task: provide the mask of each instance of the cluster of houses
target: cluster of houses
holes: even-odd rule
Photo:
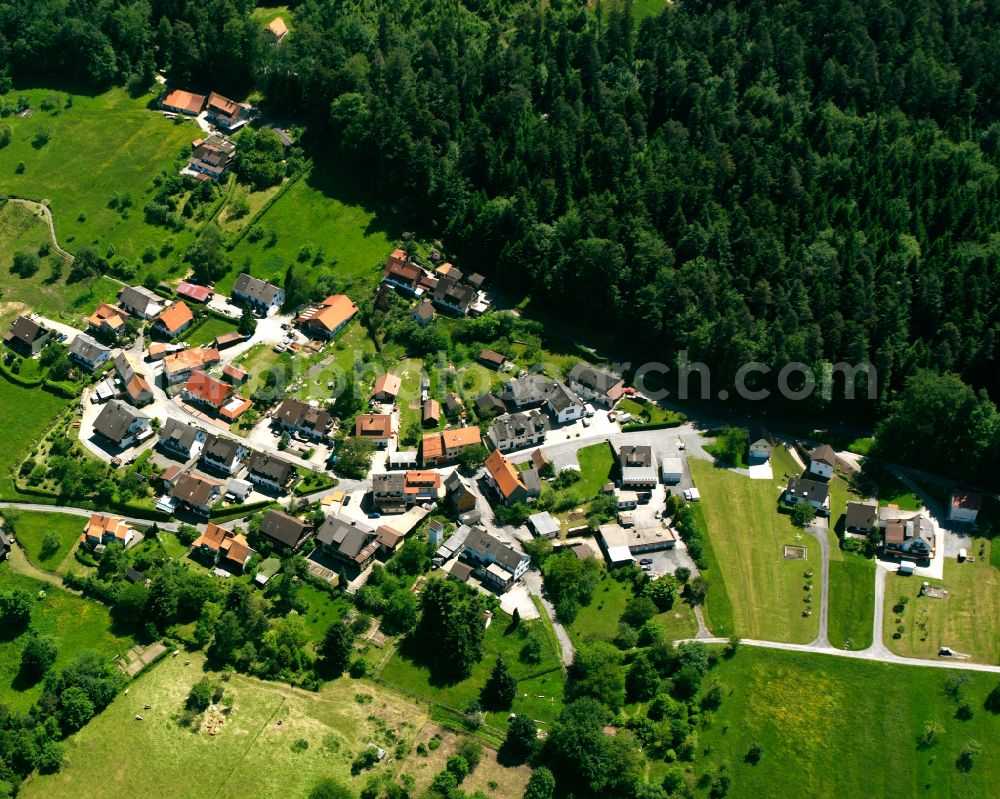
[[[488,532],[483,527],[463,524],[442,542],[443,528],[439,525],[430,525],[429,536],[431,545],[437,547],[433,560],[436,565],[442,566],[451,561],[448,571],[450,576],[462,582],[468,582],[472,576],[478,577],[484,585],[501,592],[506,591],[527,571],[530,563],[529,557]]]
[[[478,316],[490,309],[490,302],[484,290],[485,278],[479,273],[466,274],[450,263],[443,263],[431,271],[420,265],[403,250],[397,248],[391,254],[384,265],[382,289],[395,291],[420,300],[412,312],[413,319],[424,326],[435,316],[435,308],[450,314],[461,316]]]
[[[215,92],[202,95],[178,89],[174,89],[165,93],[160,100],[160,107],[170,118],[177,115],[196,117],[202,116],[226,134],[232,134],[249,122],[252,110],[250,106],[236,102]],[[203,180],[217,181],[228,172],[236,159],[236,144],[221,133],[212,133],[194,141],[188,163],[181,173]]]

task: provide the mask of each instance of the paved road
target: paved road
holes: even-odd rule
[[[888,571],[876,563],[873,627],[873,642],[871,646],[860,652],[879,660],[897,657],[885,646],[883,639],[883,624],[886,580]]]
[[[5,508],[13,508],[24,511],[35,512],[59,513],[88,518],[96,511],[88,509],[67,506],[32,503],[0,502],[0,512]],[[153,524],[154,519],[124,516],[124,520],[131,524],[146,526]],[[175,532],[180,524],[175,522],[154,521],[160,529],[170,532]]]
[[[819,542],[821,557],[821,598],[819,612],[819,629],[817,638],[809,645],[816,648],[829,647],[828,630],[829,567],[830,551],[829,531],[827,525],[827,519],[817,520],[818,523],[811,524],[805,529]]]
[[[574,656],[574,648],[566,630],[557,618],[554,607],[543,594],[542,585],[542,576],[537,570],[531,569],[524,576],[525,585],[531,593],[539,597],[544,608],[551,622],[560,646],[560,654],[563,665],[568,666],[572,664]]]

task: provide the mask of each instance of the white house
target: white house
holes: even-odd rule
[[[808,473],[811,476],[826,480],[832,478],[836,462],[836,456],[832,447],[825,444],[818,447],[810,453],[810,462]]]
[[[583,418],[585,412],[584,402],[573,392],[561,383],[553,382],[547,389],[545,393],[545,400],[549,411],[560,425]]]
[[[679,483],[683,477],[683,467],[681,458],[663,458],[661,461],[661,478],[663,483],[669,485]]]
[[[248,304],[255,310],[261,313],[268,314],[277,309],[284,303],[284,290],[270,283],[253,277],[245,273],[241,273],[235,282],[232,292],[232,298]]]
[[[818,511],[828,510],[830,505],[829,494],[829,485],[804,478],[793,477],[789,481],[782,498],[787,502],[794,505],[803,502],[808,502]]]

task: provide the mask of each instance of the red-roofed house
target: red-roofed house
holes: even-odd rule
[[[208,97],[205,109],[208,119],[227,131],[236,130],[248,121],[248,108],[212,91]]]
[[[331,295],[318,305],[306,310],[295,321],[309,333],[318,337],[329,339],[336,335],[358,313],[358,307],[347,295]]]
[[[217,410],[227,403],[233,392],[233,387],[229,384],[214,378],[199,370],[193,372],[185,385],[183,392],[184,398],[192,402],[207,405]]]
[[[184,281],[177,286],[177,293],[181,296],[198,303],[206,303],[212,299],[214,292],[211,288],[194,284]]]
[[[174,338],[191,326],[194,321],[194,315],[185,302],[179,300],[161,312],[152,323],[153,330],[169,338]]]
[[[355,433],[356,437],[372,442],[379,448],[387,447],[393,435],[392,426],[392,416],[385,414],[359,414],[356,418]]]
[[[194,116],[200,114],[205,105],[207,97],[176,89],[167,93],[161,98],[160,107],[164,110]]]
[[[119,307],[101,302],[87,320],[90,330],[96,334],[102,334],[106,336],[116,337],[124,331],[129,315]]]

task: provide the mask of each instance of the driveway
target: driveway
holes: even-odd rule
[[[829,647],[828,630],[829,569],[830,551],[829,523],[827,519],[819,518],[805,529],[818,541],[821,558],[821,600],[819,610],[819,626],[818,635],[810,645],[818,648]]]
[[[532,567],[523,577],[524,584],[528,591],[539,598],[552,624],[560,649],[561,660],[564,666],[568,666],[572,664],[574,653],[574,647],[564,627],[557,619],[554,607],[543,594],[542,579],[541,573]]]

